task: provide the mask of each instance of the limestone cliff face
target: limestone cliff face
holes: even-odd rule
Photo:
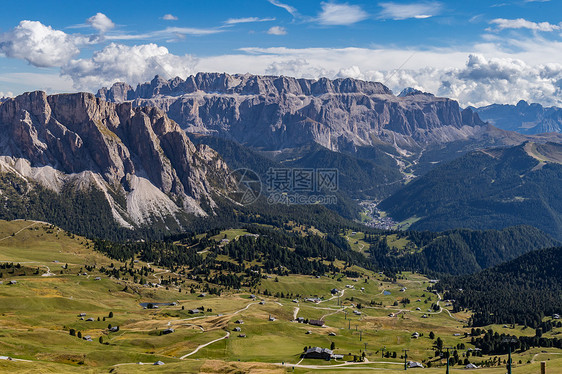
[[[201,209],[201,202],[205,202],[205,206],[214,207],[213,192],[219,193],[228,179],[228,168],[215,151],[205,146],[195,147],[183,130],[162,111],[156,108],[135,107],[130,103],[111,103],[87,93],[68,94],[47,96],[43,91],[23,94],[0,104],[0,171],[15,172],[24,177],[34,179],[51,189],[58,190],[68,185],[79,189],[94,185],[103,190],[117,220],[126,227],[149,223],[151,218],[186,213],[205,215],[209,213]],[[217,185],[219,179],[222,186]]]
[[[314,142],[336,151],[372,144],[382,141],[406,148],[415,149],[426,145],[468,138],[479,132],[484,124],[473,112],[462,113],[456,101],[427,94],[414,92],[403,97],[394,96],[390,90],[380,83],[348,79],[329,80],[325,78],[314,80],[272,76],[236,75],[213,73],[200,73],[187,79],[175,78],[167,81],[159,77],[134,89],[123,83],[116,83],[113,87],[101,89],[96,96],[115,102],[131,101],[135,107],[148,105],[157,106],[189,132],[213,134],[234,139],[248,145],[268,149],[279,149],[298,146]]]

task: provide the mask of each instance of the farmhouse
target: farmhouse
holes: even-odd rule
[[[235,332],[240,332],[241,330],[241,328],[240,327],[236,327],[232,330]]]
[[[310,325],[319,326],[321,327],[324,326],[324,321],[320,320],[309,320],[309,323]]]
[[[326,348],[314,347],[310,347],[302,356],[303,358],[316,359],[323,359],[328,361],[332,358],[333,352],[332,350]]]
[[[237,324],[244,324],[244,321],[242,320],[238,320],[234,322]]]
[[[413,361],[408,361],[407,364],[409,368],[424,368],[424,367],[421,363]]]
[[[174,333],[174,329],[173,328],[169,328],[167,329],[162,331],[162,335],[164,335]]]
[[[196,314],[201,313],[201,310],[197,309],[192,309],[187,311],[189,312],[187,313],[192,314]]]

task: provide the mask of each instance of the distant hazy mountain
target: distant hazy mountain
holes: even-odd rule
[[[163,227],[180,227],[185,216],[205,216],[213,212],[215,194],[227,188],[229,169],[215,151],[205,145],[195,146],[177,124],[169,119],[164,112],[155,108],[134,108],[130,103],[118,104],[107,102],[85,93],[47,96],[44,92],[32,92],[8,100],[0,105],[0,203],[3,207],[0,216],[4,218],[41,218],[54,214],[71,217],[70,210],[75,210],[78,203],[71,203],[76,196],[91,195],[90,199],[76,198],[86,204],[91,211],[76,211],[76,218],[86,226],[99,227],[99,220],[114,220],[118,226],[132,228],[162,223]],[[110,215],[98,214],[103,210]]]
[[[481,119],[490,123],[497,127],[507,130],[514,131],[524,134],[533,134],[555,132],[562,133],[562,108],[554,107],[545,107],[536,103],[529,104],[522,100],[516,105],[509,105],[495,104],[483,107],[471,109],[478,113]]]
[[[393,218],[400,221],[410,218],[417,220],[412,226],[413,229],[441,230],[462,227],[478,229],[501,228],[512,225],[526,224],[534,226],[560,239],[562,238],[562,151],[562,145],[552,143],[542,144],[527,142],[516,147],[490,149],[472,152],[451,162],[443,164],[410,183],[381,203],[380,207],[391,214]]]

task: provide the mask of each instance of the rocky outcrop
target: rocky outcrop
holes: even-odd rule
[[[22,177],[32,179],[57,192],[68,186],[85,190],[93,186],[103,191],[112,208],[114,218],[123,225],[131,227],[150,223],[154,217],[162,219],[180,214],[208,215],[214,206],[213,195],[228,187],[228,168],[215,151],[205,146],[195,146],[180,127],[158,108],[135,107],[130,103],[112,103],[85,93],[46,96],[44,92],[36,91],[10,99],[0,105],[0,171],[15,173]],[[113,94],[122,98],[129,93],[123,85],[121,91],[113,90]],[[202,202],[207,210],[202,208]]]
[[[483,124],[474,113],[463,115],[456,101],[419,92],[414,90],[402,97],[394,96],[390,90],[381,83],[369,82],[347,78],[332,80],[324,78],[316,80],[272,76],[236,75],[213,73],[200,73],[186,79],[176,78],[167,81],[157,76],[149,83],[141,84],[134,90],[122,83],[116,83],[113,87],[101,89],[96,96],[112,101],[130,101],[136,107],[149,105],[159,107],[186,130],[193,133],[216,134],[254,147],[275,150],[317,143],[331,150],[351,150],[355,147],[369,145],[382,141],[407,149],[417,149],[429,144],[469,138],[474,135]]]

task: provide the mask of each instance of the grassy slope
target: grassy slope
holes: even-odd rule
[[[334,341],[337,353],[359,355],[367,342],[367,359],[389,363],[361,364],[366,366],[399,370],[400,359],[381,359],[381,348],[400,353],[403,348],[410,349],[410,358],[420,361],[433,356],[432,342],[428,337],[430,330],[450,345],[463,342],[469,346],[466,338],[452,336],[469,330],[444,311],[424,319],[420,317],[438,297],[426,291],[427,279],[417,274],[407,274],[395,283],[388,282],[382,275],[365,272],[368,281],[333,277],[287,276],[265,279],[257,290],[198,298],[196,294],[161,287],[135,286],[127,280],[115,280],[102,276],[102,281],[95,281],[96,270],[87,277],[76,275],[84,265],[118,263],[88,249],[83,238],[69,236],[62,231],[44,224],[22,221],[1,222],[0,229],[0,247],[0,261],[17,261],[29,268],[28,275],[15,277],[19,283],[11,286],[5,283],[11,279],[5,269],[0,287],[0,355],[16,357],[30,362],[0,360],[0,372],[107,372],[110,367],[117,373],[153,371],[162,372],[229,372],[287,372],[286,368],[267,365],[282,362],[296,364],[305,345],[328,347]],[[297,304],[290,298],[267,297],[263,306],[249,299],[248,294],[266,289],[273,293],[280,292],[323,297],[326,302],[315,304],[301,301]],[[198,346],[222,337],[236,326],[236,319],[243,319],[242,331],[248,338],[238,338],[237,333],[206,347],[184,360],[177,358],[193,351]],[[327,327],[322,328],[291,322],[296,306],[299,316],[310,319],[324,317]],[[144,310],[137,304],[143,301],[176,301],[178,305],[152,310]],[[65,274],[46,277],[30,273],[36,267],[58,273],[64,263],[70,264]],[[87,313],[87,317],[107,317],[111,310],[115,316],[105,321],[85,322],[77,317],[78,313]],[[202,306],[213,310],[200,317],[189,315],[186,310]],[[92,343],[67,334],[70,327],[94,338]],[[338,306],[338,298],[331,298],[330,289],[335,287],[346,291],[339,299],[344,309]],[[159,336],[157,332],[170,326],[177,330],[174,334]],[[160,359],[167,364],[160,367],[134,364],[138,362],[152,363]],[[120,326],[122,331],[109,334],[106,328],[108,323]],[[351,313],[358,302],[364,306],[361,317]],[[395,306],[391,304],[406,297],[411,300],[411,304]],[[305,360],[301,364],[326,365],[325,361]],[[226,235],[232,239],[245,232],[227,231]],[[531,358],[538,350],[522,354],[523,361]],[[419,339],[410,339],[414,330],[424,335]],[[98,336],[103,336],[108,345],[97,343]],[[383,305],[369,307],[371,299]],[[309,372],[309,368],[297,368],[295,372]],[[499,369],[487,369],[482,372],[499,373]],[[443,369],[430,369],[423,372],[442,372]],[[454,318],[465,319],[468,315],[459,314]],[[269,323],[268,316],[274,316],[277,320]],[[389,313],[399,313],[397,317],[388,317]],[[391,295],[382,295],[383,290],[389,290]],[[415,311],[416,306],[421,306],[422,312]],[[338,335],[332,337],[327,334],[332,331]],[[359,330],[364,333],[360,342]]]

